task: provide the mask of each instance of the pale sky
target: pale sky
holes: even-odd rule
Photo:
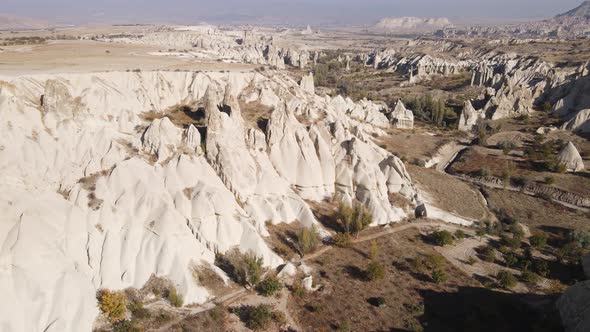
[[[149,22],[154,23],[195,23],[201,21],[230,23],[234,21],[242,23],[246,21],[263,23],[318,24],[355,24],[372,23],[382,17],[395,16],[448,17],[455,21],[472,21],[477,18],[521,19],[550,17],[578,6],[583,0],[354,0],[173,0],[0,0],[0,13],[6,13],[68,23],[106,22],[127,23]]]

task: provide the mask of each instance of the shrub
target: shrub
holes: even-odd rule
[[[533,263],[530,259],[525,258],[521,258],[523,259],[520,259],[517,266],[519,269],[524,271],[529,270]]]
[[[507,271],[499,271],[497,275],[497,279],[501,287],[508,289],[512,288],[517,285],[517,281],[513,274]]]
[[[313,303],[309,303],[305,305],[305,307],[308,311],[313,312],[321,312],[325,309],[324,308],[321,304]]]
[[[298,297],[303,297],[305,294],[305,290],[301,283],[302,282],[298,279],[297,279],[292,283],[291,288],[291,290],[292,294]]]
[[[476,235],[478,238],[479,236],[480,242],[482,238],[487,234],[485,229],[484,229],[481,228],[476,230]]]
[[[550,177],[545,177],[545,181],[544,179],[545,184],[550,185],[554,184],[555,183],[555,179],[553,177],[549,176]]]
[[[485,247],[482,252],[482,259],[487,262],[494,262],[496,258],[496,253],[494,248],[487,246],[489,247]]]
[[[446,282],[448,278],[446,274],[443,270],[437,269],[435,269],[432,273],[431,277],[432,277],[433,282],[437,284]]]
[[[383,265],[377,262],[373,262],[369,263],[365,272],[366,279],[370,281],[374,281],[379,280],[383,278],[385,274],[385,269]]]
[[[529,271],[523,271],[521,275],[522,280],[529,285],[535,285],[537,284],[539,280],[539,276],[533,272]]]
[[[184,301],[182,295],[177,293],[177,289],[173,286],[168,290],[166,298],[170,303],[170,304],[174,306],[175,307],[180,307],[182,306]]]
[[[574,230],[572,236],[572,242],[576,244],[579,248],[584,249],[590,249],[590,232],[582,230]]]
[[[509,141],[503,141],[505,142],[501,142],[499,146],[502,150],[504,155],[509,155],[510,153],[515,147],[514,143]]]
[[[381,297],[372,297],[367,300],[367,301],[372,305],[376,307],[383,307],[385,304],[386,303],[385,298]]]
[[[345,232],[347,233],[341,233],[339,232],[334,236],[333,241],[336,246],[341,247],[349,247],[352,243],[352,238],[350,234],[351,233]]]
[[[120,321],[126,318],[126,299],[124,291],[111,291],[107,289],[102,289],[97,292],[98,307],[101,311],[110,322],[113,323]]]
[[[130,310],[133,317],[134,318],[142,319],[149,318],[151,314],[150,314],[149,310],[144,307],[143,303],[139,300],[133,300],[128,306],[129,310]]]
[[[244,286],[254,287],[260,280],[262,272],[263,259],[251,251],[242,254],[239,250],[234,250],[225,255],[221,254],[217,254],[215,264],[223,270],[237,283]]]
[[[451,233],[445,230],[441,231],[437,231],[432,234],[432,237],[435,243],[440,246],[450,245],[453,244],[453,237]]]
[[[519,261],[519,257],[513,252],[508,252],[510,253],[506,254],[504,258],[507,266],[510,267],[516,266],[517,265]]]
[[[520,248],[521,244],[521,240],[519,237],[515,236],[509,236],[505,234],[502,234],[500,238],[501,238],[501,243],[504,245],[513,249],[517,249]]]
[[[347,332],[351,331],[350,321],[346,320],[344,320],[338,324],[338,331]]]
[[[524,237],[524,233],[523,229],[518,222],[514,222],[509,228],[509,232],[514,235],[513,236],[518,238],[521,239]]]
[[[377,242],[374,240],[372,240],[370,244],[369,257],[372,260],[376,259],[378,253],[378,249]]]
[[[532,236],[529,239],[531,246],[532,246],[537,249],[541,249],[544,248],[547,242],[547,236],[544,234],[536,234]]]
[[[413,270],[420,272],[424,272],[426,269],[426,265],[425,260],[421,257],[417,257],[411,261],[411,266]]]
[[[455,238],[459,240],[464,239],[466,235],[462,230],[459,229],[455,231],[454,236]]]
[[[444,262],[445,260],[443,256],[439,255],[429,255],[426,260],[426,266],[431,270],[436,270],[441,268],[444,266]]]
[[[240,307],[236,307],[231,309],[232,313],[236,314],[240,319],[246,326],[248,328],[255,331],[267,329],[275,316],[269,305],[261,304],[257,306],[245,305]]]
[[[546,277],[549,275],[550,271],[550,269],[548,263],[545,261],[535,261],[533,264],[533,271],[537,273],[537,274],[541,276]]]
[[[489,169],[485,168],[481,168],[476,172],[477,176],[484,177],[486,177],[490,175],[490,173]]]
[[[508,247],[504,245],[502,245],[496,249],[502,254],[506,255],[512,252],[512,251],[513,250]]]
[[[120,320],[122,321],[115,322],[112,327],[112,331],[115,332],[140,332],[143,331],[139,328],[135,326],[133,321],[125,320]]]
[[[268,296],[272,296],[279,292],[283,287],[282,283],[274,276],[269,276],[257,285],[256,288],[257,292],[262,295],[268,297]]]
[[[474,257],[472,256],[471,255],[468,259],[467,263],[470,265],[474,265],[477,261],[478,260]]]
[[[304,255],[309,253],[313,251],[318,247],[320,240],[315,225],[312,225],[311,228],[304,227],[298,232],[297,236],[298,246],[301,254]]]

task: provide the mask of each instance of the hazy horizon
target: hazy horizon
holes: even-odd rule
[[[338,0],[225,0],[221,1],[185,0],[126,0],[123,4],[116,0],[93,1],[85,0],[54,0],[50,2],[43,0],[1,0],[0,13],[29,17],[53,22],[78,24],[89,23],[195,23],[200,22],[285,24],[348,25],[372,23],[383,17],[414,16],[423,17],[447,17],[456,22],[490,21],[492,19],[507,20],[549,18],[578,6],[582,0],[497,0],[493,1],[473,0],[369,0],[362,1]]]

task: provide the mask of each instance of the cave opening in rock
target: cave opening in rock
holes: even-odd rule
[[[230,106],[226,105],[221,105],[220,107],[219,105],[219,110],[224,113],[225,113],[229,116],[231,117],[231,114],[232,110]]]

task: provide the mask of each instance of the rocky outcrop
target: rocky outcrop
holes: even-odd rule
[[[421,80],[428,79],[435,75],[444,76],[457,74],[466,69],[470,66],[469,62],[460,60],[451,60],[432,55],[420,53],[407,54],[391,49],[387,49],[374,52],[368,55],[368,61],[370,61],[375,69],[382,69],[409,75],[409,83],[416,83]]]
[[[315,94],[315,90],[313,73],[310,72],[308,75],[304,75],[301,80],[300,82],[300,86],[303,90],[308,92],[312,94]]]
[[[564,148],[562,149],[558,155],[558,160],[561,164],[565,165],[568,171],[577,172],[582,171],[585,169],[583,161],[578,151],[572,142],[568,142]]]
[[[392,124],[395,128],[402,129],[413,129],[414,123],[414,116],[411,110],[406,109],[402,101],[398,100],[392,112],[388,115]]]
[[[590,133],[590,109],[585,109],[576,113],[574,117],[562,125],[561,129],[565,130],[569,130],[577,133],[584,134]]]
[[[476,111],[471,102],[472,101],[465,101],[463,109],[461,113],[458,125],[458,129],[460,130],[469,132],[472,131],[479,121],[485,119],[485,110]]]

